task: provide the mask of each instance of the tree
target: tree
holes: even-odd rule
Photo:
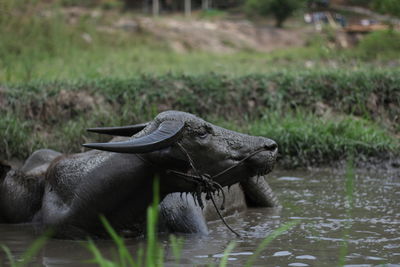
[[[285,20],[289,17],[298,9],[304,5],[304,1],[300,0],[246,0],[246,7],[249,12],[253,12],[257,13],[262,16],[266,16],[272,14],[275,18],[277,27],[282,27]]]

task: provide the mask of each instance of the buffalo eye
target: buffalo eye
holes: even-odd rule
[[[204,125],[203,128],[197,135],[200,139],[204,139],[210,135],[211,134],[213,134],[213,128],[208,125]]]
[[[205,139],[209,134],[206,132],[202,132],[200,133],[199,133],[198,137],[201,139]]]

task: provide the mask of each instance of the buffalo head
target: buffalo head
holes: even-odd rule
[[[146,161],[166,170],[173,170],[171,174],[179,174],[174,170],[191,175],[201,174],[212,179],[222,186],[227,186],[256,175],[266,174],[272,170],[277,154],[277,144],[268,138],[246,135],[213,125],[191,114],[177,111],[168,111],[159,114],[153,121],[143,124],[119,127],[93,128],[88,131],[106,134],[126,136],[131,137],[126,140],[114,142],[84,144],[85,147],[113,152],[137,154]],[[177,180],[173,181],[181,186],[172,191],[193,191],[193,183]]]

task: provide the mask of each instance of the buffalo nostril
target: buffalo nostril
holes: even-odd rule
[[[268,143],[270,144],[265,144],[264,147],[269,151],[276,151],[278,149],[278,145],[275,143]]]

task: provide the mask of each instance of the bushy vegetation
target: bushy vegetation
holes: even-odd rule
[[[399,144],[397,140],[380,127],[372,122],[351,116],[344,116],[341,118],[323,118],[302,112],[292,114],[279,114],[277,113],[267,114],[260,120],[250,124],[250,131],[252,134],[271,137],[279,144],[281,161],[280,163],[285,166],[299,166],[324,164],[341,160],[345,160],[352,155],[356,155],[356,159],[365,161],[372,157],[378,157],[387,158],[389,151],[395,152],[399,148]]]
[[[385,30],[383,31],[378,31],[371,33],[362,39],[358,46],[358,51],[362,57],[367,58],[377,58],[382,57],[387,59],[390,58],[397,58],[400,54],[400,32],[395,31],[391,30]],[[383,56],[375,51],[385,51],[385,54]]]
[[[95,136],[85,134],[85,127],[128,124],[150,120],[160,111],[174,109],[190,112],[223,125],[253,134],[264,135],[277,140],[281,147],[281,157],[286,162],[292,162],[292,165],[322,163],[343,158],[344,153],[353,152],[362,157],[380,156],[395,153],[399,144],[393,135],[399,132],[400,96],[400,76],[397,71],[321,72],[279,72],[266,75],[251,75],[233,78],[229,76],[213,74],[194,76],[180,75],[144,76],[127,79],[99,79],[74,82],[40,82],[12,85],[3,89],[2,119],[0,121],[0,130],[4,144],[0,152],[3,156],[24,158],[35,149],[49,147],[66,152],[76,152],[81,150],[80,144]]]

